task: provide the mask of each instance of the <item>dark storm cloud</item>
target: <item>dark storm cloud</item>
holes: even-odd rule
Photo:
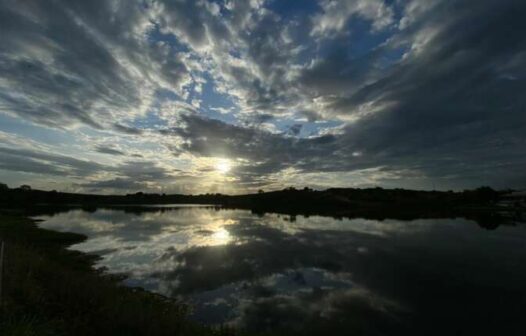
[[[153,162],[145,161],[128,161],[110,169],[115,172],[118,176],[110,179],[98,180],[94,180],[80,185],[83,187],[92,191],[116,190],[137,191],[149,190],[151,185],[157,183],[172,183],[174,179],[173,173],[177,172],[177,170],[169,171]]]
[[[63,175],[64,171],[54,165],[37,161],[33,159],[9,154],[1,153],[0,156],[0,169],[11,171],[20,172],[42,174],[57,176]]]
[[[331,166],[337,162],[325,162],[329,158],[339,150],[335,136],[327,135],[310,139],[300,139],[279,134],[270,133],[259,129],[232,125],[216,120],[209,119],[194,115],[180,115],[184,126],[161,131],[162,134],[178,136],[186,141],[181,145],[181,149],[201,156],[241,158],[248,159],[250,163],[243,167],[238,168],[235,175],[248,182],[252,182],[257,179],[279,171],[288,167],[295,167],[299,169],[310,167],[320,169]]]
[[[66,128],[76,123],[116,131],[118,135],[157,142],[145,125],[158,118],[171,127],[160,133],[177,137],[179,141],[164,145],[178,154],[188,152],[196,155],[247,159],[234,169],[242,184],[264,185],[272,175],[290,168],[303,173],[343,173],[371,169],[381,182],[403,183],[433,179],[447,185],[469,187],[484,183],[499,186],[526,185],[525,131],[526,85],[526,6],[522,0],[440,1],[320,1],[316,11],[290,20],[271,10],[265,1],[177,1],[120,2],[116,1],[24,1],[4,0],[0,6],[0,27],[3,39],[0,48],[0,111],[49,127]],[[200,109],[153,116],[138,128],[133,120],[163,104],[165,90],[183,100],[202,99],[204,105],[215,103],[188,90],[190,83],[204,83],[204,76],[213,79],[214,93],[230,98],[234,106],[223,116],[232,123],[209,119]],[[3,152],[2,169],[46,172],[54,176],[68,170],[77,176],[87,175],[101,167],[80,168],[85,163],[64,163],[57,159]],[[153,164],[122,162],[118,176],[107,180],[121,186],[135,178],[154,183],[168,180],[173,173]],[[316,137],[302,138],[309,129],[304,117],[310,121],[327,120],[347,123],[337,129],[321,129]],[[118,148],[100,147],[97,152],[122,156]],[[25,169],[24,160],[36,163]],[[281,124],[284,115],[291,120]]]
[[[142,111],[150,102],[152,93],[155,88],[171,85],[175,90],[189,78],[187,69],[177,54],[172,53],[168,46],[160,44],[149,44],[146,36],[151,25],[147,14],[139,2],[97,1],[21,1],[5,0],[0,6],[0,29],[2,33],[2,45],[0,51],[0,111],[20,116],[36,123],[61,128],[80,122],[97,129],[108,126],[108,121],[131,118]],[[116,125],[119,130],[127,130]]]
[[[308,118],[319,119],[334,117],[342,117],[347,118],[352,114],[359,114],[358,105],[351,105],[338,109],[335,105],[342,99],[355,93],[370,83],[374,83],[389,71],[389,66],[385,59],[389,53],[400,51],[387,45],[381,45],[363,55],[357,56],[352,55],[346,43],[346,37],[341,37],[332,43],[327,54],[323,59],[319,59],[302,69],[298,77],[298,85],[303,93],[310,97],[320,97],[324,102],[323,110],[307,109],[304,113]]]
[[[410,56],[372,84],[365,86],[352,95],[335,100],[330,108],[342,114],[351,113],[359,106],[372,102],[380,108],[379,112],[363,118],[347,128],[343,141],[363,149],[366,153],[378,156],[377,164],[389,163],[413,168],[434,177],[452,177],[458,180],[469,179],[505,185],[513,181],[526,183],[526,177],[519,169],[525,164],[524,152],[526,121],[524,113],[526,98],[522,93],[526,87],[526,78],[523,70],[526,66],[526,38],[521,32],[526,31],[526,7],[522,1],[480,1],[476,3],[465,1],[453,3],[443,2],[420,16],[408,32],[402,32],[399,38],[414,41],[426,34],[428,40],[422,50]]]
[[[113,125],[113,129],[119,132],[124,133],[130,135],[140,135],[144,132],[143,131],[137,128],[126,126],[118,123]]]
[[[140,182],[127,178],[117,178],[113,179],[100,181],[96,181],[88,183],[82,184],[82,186],[90,190],[95,191],[111,189],[130,190],[139,190],[144,189],[147,187],[146,183]]]
[[[220,43],[221,40],[228,40],[230,33],[227,28],[221,21],[216,18],[219,11],[219,6],[214,3],[203,1],[159,1],[154,3],[157,7],[159,23],[163,31],[175,34],[185,43],[196,49],[208,49],[212,43]]]
[[[0,169],[50,175],[61,176],[65,175],[81,177],[85,177],[108,168],[103,165],[94,162],[76,159],[68,156],[27,149],[17,149],[0,147]]]
[[[95,148],[95,149],[97,152],[105,154],[120,156],[125,155],[125,153],[119,150],[109,147],[101,145],[100,145]]]
[[[115,109],[134,101],[137,91],[120,67],[117,61],[82,24],[86,18],[77,17],[77,12],[87,16],[102,4],[94,4],[94,8],[77,3],[84,10],[72,12],[71,4],[48,1],[36,2],[23,2],[7,1],[0,7],[1,23],[5,44],[0,60],[2,76],[11,85],[11,91],[6,87],[2,88],[2,110],[19,114],[23,117],[44,124],[61,127],[77,120],[97,128],[101,127],[92,114],[98,101],[110,109]]]
[[[478,183],[488,183],[503,186],[518,182],[522,184],[526,183],[526,177],[521,168],[526,162],[524,158],[526,119],[524,113],[526,98],[522,93],[526,87],[526,38],[522,32],[526,31],[526,7],[522,1],[482,1],[478,2],[463,1],[459,2],[430,2],[427,8],[411,18],[411,23],[387,44],[358,59],[351,59],[341,50],[337,50],[319,63],[304,70],[300,78],[301,84],[319,94],[325,94],[327,113],[345,118],[357,114],[357,120],[345,128],[343,134],[334,136],[328,144],[322,139],[287,139],[280,135],[275,135],[197,118],[186,119],[187,128],[178,133],[189,140],[183,147],[187,150],[204,155],[232,155],[265,162],[250,167],[255,174],[267,174],[290,166],[306,171],[341,171],[378,167],[381,171],[397,173],[402,180],[421,174],[423,178],[437,179],[472,186]],[[386,52],[397,50],[388,44],[405,47],[406,57],[382,70],[382,62]],[[356,151],[363,153],[363,157],[357,158],[352,155]],[[405,178],[402,171],[413,171]]]
[[[118,170],[120,174],[129,178],[141,181],[160,181],[172,178],[172,176],[168,170],[160,166],[155,163],[147,161],[130,161],[119,165]],[[178,171],[173,168],[172,173]]]
[[[302,124],[293,124],[295,125],[291,125],[288,129],[288,133],[294,136],[298,136],[300,133],[303,126]]]
[[[137,190],[148,190],[148,183],[173,181],[173,175],[177,170],[169,171],[153,162],[147,161],[128,161],[114,166],[101,164],[90,161],[77,159],[70,156],[51,153],[40,150],[19,149],[0,147],[0,170],[48,175],[60,177],[87,179],[91,181],[79,185],[92,191],[100,191],[104,189]],[[98,147],[114,155],[125,155],[121,152],[110,148]],[[110,174],[116,176],[109,179],[101,179],[96,176],[99,174]],[[113,154],[114,151],[123,154]]]

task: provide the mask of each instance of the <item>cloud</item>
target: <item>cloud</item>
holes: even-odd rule
[[[143,131],[137,128],[133,127],[131,127],[116,123],[116,124],[113,125],[113,129],[119,132],[124,133],[130,135],[140,135],[144,132]]]
[[[28,1],[22,2],[7,0],[0,7],[0,28],[5,33],[3,51],[0,55],[0,69],[2,76],[0,83],[0,111],[21,117],[43,125],[61,128],[83,123],[97,129],[110,127],[108,120],[129,120],[138,115],[142,115],[152,102],[155,92],[158,88],[169,87],[176,92],[190,80],[187,69],[179,54],[173,52],[169,46],[149,43],[147,36],[152,27],[149,17],[140,2],[100,1]]]
[[[154,188],[172,179],[178,169],[198,180],[199,162],[215,157],[229,157],[237,163],[229,176],[242,186],[280,186],[296,181],[303,184],[310,175],[312,185],[371,183],[395,186],[429,187],[431,181],[457,188],[486,184],[507,186],[526,183],[523,154],[525,122],[524,116],[526,77],[526,42],[524,38],[526,7],[520,0],[497,2],[492,0],[451,2],[438,0],[415,1],[319,1],[310,9],[301,8],[301,15],[291,15],[271,1],[82,1],[6,1],[0,5],[0,28],[5,34],[0,52],[0,112],[41,127],[71,131],[77,143],[56,147],[56,157],[35,157],[36,149],[27,156],[3,151],[3,170],[40,172],[52,175],[91,176],[93,171],[103,174],[86,182],[124,180],[134,177]],[[113,168],[92,167],[81,169],[84,161],[66,164],[61,153],[67,146],[67,153],[77,152],[82,145],[87,151],[113,155]],[[145,159],[131,164],[120,147]],[[89,132],[108,138],[88,143],[82,138]],[[7,123],[2,129],[17,133],[20,129]],[[10,143],[1,148],[16,150]],[[24,162],[35,163],[27,169]]]
[[[113,190],[139,190],[147,188],[147,184],[145,183],[136,181],[131,179],[119,178],[114,178],[114,179],[99,181],[95,181],[88,183],[82,184],[83,187],[93,191],[106,190],[110,189]]]
[[[408,53],[404,60],[395,65],[381,78],[348,96],[334,99],[328,107],[341,114],[358,113],[357,107],[370,105],[373,112],[346,128],[345,142],[355,144],[369,154],[381,154],[384,158],[397,161],[397,165],[415,168],[433,177],[457,176],[458,180],[484,180],[499,184],[499,180],[526,178],[523,174],[515,175],[523,162],[519,155],[522,146],[519,135],[525,127],[522,109],[525,101],[520,93],[526,78],[504,79],[502,65],[517,62],[517,54],[526,49],[526,40],[518,32],[526,28],[521,17],[526,14],[525,7],[514,1],[502,4],[486,1],[473,6],[466,2],[451,4],[443,2],[431,13],[425,13],[411,19],[417,30],[410,26],[398,37],[416,44],[421,34],[432,32],[425,40],[425,47],[419,46]]]
[[[394,22],[394,11],[382,0],[345,0],[339,1],[325,0],[321,2],[322,12],[313,18],[314,23],[311,34],[315,36],[323,36],[328,34],[339,33],[346,31],[345,26],[351,17],[356,16],[371,21],[373,30],[380,30],[386,28]]]
[[[118,169],[119,173],[129,178],[141,181],[156,181],[160,182],[166,179],[170,179],[173,177],[173,173],[177,171],[176,169],[170,172],[166,169],[153,162],[145,161],[128,161],[123,164],[119,165]]]
[[[121,156],[121,155],[125,155],[125,153],[119,150],[110,147],[102,146],[104,145],[100,145],[95,148],[95,149],[97,152],[105,154]]]
[[[225,157],[233,159],[243,159],[246,163],[236,169],[235,175],[241,180],[238,182],[252,182],[288,167],[296,167],[300,169],[308,169],[312,168],[323,169],[335,169],[341,163],[330,156],[338,150],[335,136],[327,135],[313,138],[299,139],[282,134],[271,133],[257,128],[231,125],[223,122],[193,115],[181,115],[182,127],[162,130],[161,134],[179,137],[184,140],[178,150],[200,156],[213,157]],[[300,126],[291,127],[298,132]]]
[[[0,169],[21,172],[52,175],[60,176],[65,174],[70,176],[83,177],[89,176],[106,168],[98,163],[78,159],[63,155],[25,149],[20,149],[0,147]]]

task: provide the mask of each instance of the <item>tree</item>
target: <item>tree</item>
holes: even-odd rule
[[[31,187],[28,185],[22,185],[18,188],[21,190],[27,191],[31,190]]]
[[[0,190],[8,190],[9,188],[7,184],[1,183],[0,184]]]

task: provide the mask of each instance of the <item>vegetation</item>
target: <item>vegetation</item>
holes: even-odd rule
[[[4,259],[4,267],[2,303],[0,310],[0,335],[98,335],[232,335],[234,331],[225,329],[213,330],[202,327],[187,320],[188,308],[182,303],[140,290],[120,286],[117,279],[97,273],[91,267],[95,257],[65,249],[68,245],[82,241],[86,237],[71,233],[61,233],[38,228],[32,220],[11,214],[0,214],[0,239],[6,242],[6,255]]]
[[[83,241],[85,237],[77,234],[56,232],[38,228],[33,221],[17,214],[17,210],[0,210],[0,241],[7,243],[0,310],[0,335],[230,335],[240,332],[228,329],[211,329],[200,326],[188,320],[189,309],[183,303],[141,290],[121,286],[118,279],[95,271],[92,267],[95,257],[66,249],[69,245]],[[23,207],[26,214],[28,206],[43,203],[55,205],[47,208],[51,211],[69,204],[76,204],[88,209],[100,205],[109,206],[121,204],[154,204],[187,203],[216,204],[224,207],[245,208],[257,212],[277,212],[290,214],[292,219],[295,214],[318,214],[336,217],[392,218],[437,217],[461,215],[477,220],[482,227],[494,228],[502,222],[502,217],[481,213],[481,209],[495,209],[501,194],[487,187],[461,192],[415,191],[411,190],[374,188],[366,189],[331,189],[320,191],[305,188],[301,190],[290,188],[279,191],[233,196],[217,194],[196,195],[165,195],[139,193],[119,196],[92,195],[33,190],[28,186],[12,189],[0,184],[0,206],[13,209]],[[126,211],[136,211],[131,207]]]
[[[265,192],[261,190],[254,194],[237,195],[233,196],[220,194],[183,195],[149,194],[141,192],[124,195],[101,195],[68,193],[53,191],[32,190],[30,186],[25,185],[15,189],[0,189],[0,204],[14,206],[44,203],[58,205],[73,204],[82,205],[149,204],[168,204],[179,203],[212,204],[259,209],[277,210],[286,208],[294,211],[313,210],[317,211],[327,209],[331,211],[338,210],[346,210],[358,208],[368,208],[409,207],[414,208],[459,207],[477,205],[488,205],[498,200],[500,193],[488,187],[483,187],[473,190],[468,190],[461,192],[423,191],[396,189],[369,188],[365,189],[345,188],[335,188],[319,191],[306,188],[300,190],[290,187],[279,191]]]
[[[25,187],[0,190],[0,206],[25,208],[26,213],[32,205],[45,204],[49,209],[51,204],[55,207],[81,206],[85,209],[100,207],[111,207],[125,204],[131,212],[130,205],[165,204],[209,204],[222,207],[249,209],[258,214],[270,212],[292,215],[320,215],[338,218],[346,217],[351,218],[359,217],[379,220],[387,218],[401,219],[424,218],[464,217],[473,219],[483,226],[500,225],[494,214],[498,211],[511,209],[499,207],[498,202],[506,192],[500,192],[487,187],[459,192],[447,191],[422,191],[398,189],[369,188],[365,189],[345,188],[335,188],[319,191],[307,188],[297,189],[290,187],[279,191],[265,192],[261,190],[254,194],[236,195],[211,194],[191,195],[183,195],[149,194],[141,192],[125,195],[104,195],[82,194],[35,190]],[[514,208],[513,211],[523,211],[523,208]]]

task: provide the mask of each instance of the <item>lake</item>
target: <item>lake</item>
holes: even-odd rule
[[[320,335],[329,333],[380,335],[408,334],[423,335],[436,334],[467,335],[497,332],[508,335],[524,335],[524,314],[526,310],[526,224],[500,225],[494,230],[483,229],[474,221],[460,218],[450,219],[379,220],[292,216],[273,214],[255,214],[246,210],[227,210],[203,206],[176,206],[156,208],[71,209],[37,217],[44,228],[85,234],[89,239],[70,248],[101,256],[95,266],[109,273],[126,275],[125,284],[183,300],[192,306],[192,319],[211,325],[225,324],[249,330]]]

